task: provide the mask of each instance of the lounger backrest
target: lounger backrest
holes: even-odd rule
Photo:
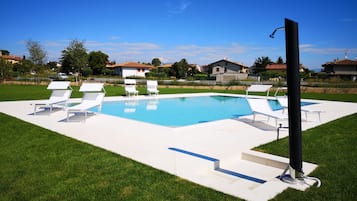
[[[88,92],[83,95],[82,102],[94,102],[101,103],[103,101],[105,94],[101,92],[98,93],[94,92]]]
[[[148,86],[153,87],[157,87],[158,86],[158,82],[155,80],[147,80],[147,86],[150,87]]]
[[[81,86],[79,91],[84,92],[83,98],[82,99],[82,103],[85,102],[94,102],[100,104],[101,104],[104,98],[105,94],[104,83],[83,83]]]
[[[73,90],[53,90],[51,95],[50,100],[53,99],[55,99],[62,98],[66,100],[70,98],[72,91]]]
[[[125,85],[136,85],[136,80],[134,79],[125,79],[124,82]]]
[[[63,90],[67,89],[70,85],[70,82],[68,81],[53,81],[48,85],[47,89],[52,90],[63,89]]]
[[[82,92],[99,92],[105,89],[103,87],[104,85],[104,83],[83,83],[81,86],[79,91]]]
[[[125,90],[128,91],[136,91],[136,86],[134,85],[125,85]]]
[[[147,88],[150,89],[156,89],[158,85],[158,82],[154,80],[147,80]]]
[[[267,92],[267,96],[269,95],[269,91],[272,86],[273,85],[252,85],[248,87],[246,91],[246,95],[248,95],[248,92]]]
[[[267,112],[267,113],[272,112],[272,110],[269,104],[267,99],[247,99],[247,100],[252,111]]]

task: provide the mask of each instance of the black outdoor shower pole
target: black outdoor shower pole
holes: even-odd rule
[[[290,176],[294,179],[303,178],[302,163],[302,143],[301,124],[300,91],[299,54],[298,29],[298,24],[295,22],[286,18],[285,19],[285,27],[286,49],[287,75],[288,97],[288,106],[289,128],[289,145],[290,163],[289,161],[290,169]]]

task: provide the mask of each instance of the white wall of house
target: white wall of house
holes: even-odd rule
[[[122,70],[122,76],[123,78],[128,77],[134,76],[137,77],[145,77],[145,73],[148,73],[149,71],[149,69],[137,68],[127,68],[123,67]]]

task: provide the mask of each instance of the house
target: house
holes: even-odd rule
[[[348,77],[354,80],[356,80],[357,76],[357,59],[355,60],[350,60],[346,58],[342,60],[337,60],[323,64],[322,66],[324,69],[323,71],[327,73],[329,75],[333,76]]]
[[[158,67],[161,68],[171,68],[173,64],[169,63],[171,64],[163,64],[160,66]]]
[[[230,61],[226,59],[224,59],[208,64],[209,65],[205,66],[206,70],[208,69],[208,73],[212,76],[215,76],[221,74],[232,74],[243,73],[247,73],[248,67],[242,64],[235,62]]]
[[[23,59],[22,58],[17,56],[11,55],[0,55],[0,59],[1,58],[12,64],[20,63],[19,62]]]
[[[265,70],[268,71],[282,72],[286,72],[286,68],[287,68],[286,64],[271,63],[271,64],[266,65]],[[300,64],[299,69],[300,74],[302,72],[304,72],[304,68],[302,64]]]
[[[222,59],[215,62],[209,64],[205,66],[203,66],[203,71],[209,73],[211,77],[216,77],[216,81],[221,83],[228,82],[234,80],[239,80],[246,79],[248,75],[248,67],[242,64],[235,62],[230,61],[226,59]]]
[[[114,70],[114,74],[118,75],[124,78],[127,77],[145,77],[145,74],[149,72],[153,67],[154,66],[139,63],[135,62],[124,62],[126,63],[114,64],[110,64],[106,66],[108,69],[112,69]]]

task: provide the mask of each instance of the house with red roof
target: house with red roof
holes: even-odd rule
[[[0,50],[0,58],[1,58],[12,64],[14,64],[19,63],[22,59],[22,58],[17,56],[11,55],[2,55]]]
[[[219,60],[201,67],[203,72],[206,72],[211,75],[209,76],[216,77],[216,82],[222,83],[226,83],[235,80],[242,80],[247,78],[248,76],[248,67],[240,63],[231,61],[225,58],[220,60]]]
[[[355,80],[356,80],[357,76],[357,59],[355,60],[351,60],[346,58],[342,60],[337,60],[323,64],[322,63],[322,67],[325,69],[323,71],[332,76],[349,77]]]
[[[118,75],[124,78],[129,77],[145,77],[145,74],[149,72],[154,67],[151,65],[143,64],[135,62],[123,62],[125,63],[116,64],[112,64],[105,66],[109,69],[113,69],[114,70],[114,74]]]
[[[271,63],[271,64],[266,65],[265,70],[267,71],[286,72],[287,66],[286,64]],[[304,69],[302,65],[300,64],[299,68],[299,72],[304,72]]]

